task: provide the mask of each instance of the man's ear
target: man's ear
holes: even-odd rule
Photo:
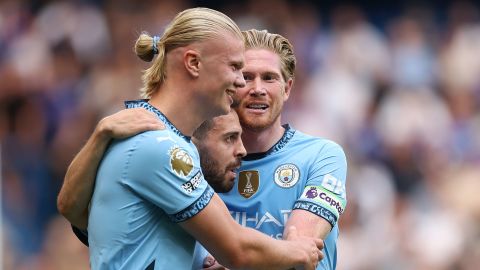
[[[184,56],[183,59],[184,61],[184,65],[187,71],[190,75],[194,77],[198,77],[201,63],[200,62],[200,55],[197,51],[193,50],[188,50],[184,52]]]
[[[291,90],[293,86],[293,79],[291,78],[285,83],[284,90],[284,102],[288,100]]]

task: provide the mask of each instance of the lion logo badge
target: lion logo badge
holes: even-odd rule
[[[185,177],[189,175],[193,168],[193,160],[191,156],[184,150],[178,147],[176,147],[171,150],[170,155],[170,164],[172,169],[177,175],[181,177]]]

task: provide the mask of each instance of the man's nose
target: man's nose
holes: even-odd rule
[[[252,95],[265,95],[266,93],[266,89],[260,78],[254,78],[256,79],[252,81],[251,88],[249,89],[249,93]]]

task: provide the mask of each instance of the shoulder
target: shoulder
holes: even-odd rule
[[[298,144],[306,146],[309,151],[315,152],[328,153],[338,155],[345,156],[345,153],[341,145],[332,140],[321,137],[318,137],[306,134],[300,131],[296,130],[294,140]]]
[[[173,132],[161,131],[150,131],[138,135],[133,138],[129,148],[123,152],[126,160],[125,163],[131,178],[149,175],[153,178],[157,177],[174,176],[184,179],[189,178],[200,164],[198,153],[192,143],[180,137]],[[159,173],[161,172],[168,172],[167,174]],[[172,179],[177,179],[174,177],[169,177]]]
[[[131,153],[138,156],[142,156],[147,159],[160,158],[169,158],[173,154],[196,155],[196,149],[192,145],[183,138],[182,138],[175,133],[168,130],[157,130],[155,131],[148,131],[137,135],[129,139],[130,149]]]

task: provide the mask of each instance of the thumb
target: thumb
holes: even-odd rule
[[[296,227],[294,226],[289,226],[287,229],[286,235],[285,238],[286,240],[290,240],[298,238],[298,232]]]

